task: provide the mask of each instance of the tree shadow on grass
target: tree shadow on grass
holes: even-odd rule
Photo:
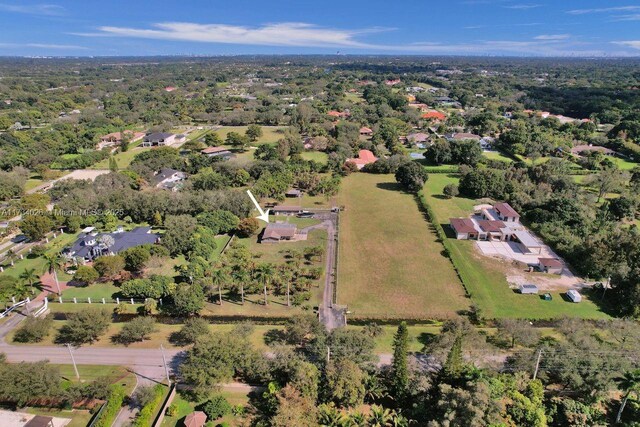
[[[400,192],[404,192],[404,191],[400,185],[400,184],[393,182],[383,182],[381,183],[377,183],[376,186],[377,188],[389,191]]]

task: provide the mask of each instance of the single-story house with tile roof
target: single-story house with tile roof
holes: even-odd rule
[[[450,141],[474,140],[478,141],[482,138],[480,136],[475,134],[462,132],[458,132],[456,133],[446,134],[445,138]]]
[[[214,157],[219,157],[227,160],[236,156],[232,152],[225,148],[221,147],[214,146],[212,147],[208,147],[201,150],[201,154],[211,158]]]
[[[442,121],[446,119],[446,115],[438,111],[432,110],[434,111],[428,111],[422,114],[422,119],[431,120]]]
[[[477,221],[477,223],[480,228],[482,232],[479,236],[479,239],[486,240],[504,240],[505,236],[504,230],[506,226],[504,222],[499,220],[490,220],[482,219]]]
[[[365,149],[359,151],[357,158],[346,159],[346,162],[350,162],[355,163],[358,170],[362,169],[366,165],[374,162],[378,160],[373,153],[369,150],[363,150]]]
[[[475,239],[477,238],[479,232],[480,231],[476,229],[475,224],[470,218],[450,218],[450,226],[454,231],[458,240]]]
[[[96,147],[99,151],[100,150],[106,147],[113,146],[117,146],[121,144],[123,139],[121,132],[114,132],[100,137],[100,141]],[[126,130],[122,133],[128,138],[129,142],[136,142],[143,138],[146,135],[142,132],[135,132],[130,130]]]
[[[276,243],[282,241],[292,240],[297,233],[297,227],[295,224],[285,223],[268,223],[263,232],[262,237],[260,241],[262,243]]]
[[[586,145],[579,145],[571,148],[571,153],[575,155],[579,155],[583,152],[599,152],[605,155],[613,156],[617,155],[617,152],[611,149],[602,146]]]
[[[303,210],[301,206],[295,206],[277,205],[271,209],[271,212],[275,215],[295,215],[301,213]]]
[[[556,258],[539,258],[538,261],[539,261],[538,268],[543,272],[553,274],[561,274],[564,270],[564,265],[562,261]]]
[[[146,147],[155,146],[165,146],[174,144],[177,140],[177,135],[171,133],[161,132],[152,133],[145,136],[142,143],[142,146],[148,146]],[[184,138],[184,135],[181,136]]]
[[[494,205],[494,210],[497,212],[499,219],[505,222],[518,222],[520,217],[520,216],[508,203],[504,202],[502,203],[498,203]]]
[[[416,132],[418,133],[412,133],[408,135],[406,137],[409,142],[414,143],[424,143],[430,140],[430,135],[420,132]]]
[[[364,126],[360,128],[360,135],[367,136],[369,136],[373,134],[373,130],[367,127],[364,127]]]
[[[159,240],[161,235],[151,233],[151,227],[138,227],[128,232],[124,232],[120,227],[116,232],[110,233],[97,233],[93,232],[87,233],[80,233],[75,243],[61,252],[66,258],[81,258],[90,261],[100,256],[107,255],[114,255],[132,247],[139,246],[145,244],[156,244]],[[113,240],[112,246],[108,246],[103,242],[110,239],[103,239],[104,236],[110,236]]]

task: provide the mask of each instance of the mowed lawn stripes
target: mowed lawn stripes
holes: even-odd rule
[[[442,253],[443,249],[420,210],[413,196],[400,190],[392,175],[380,175],[357,173],[344,179],[338,201],[347,208],[341,213],[340,224],[338,303],[348,305],[353,317],[379,318],[438,319],[454,317],[458,311],[469,309],[469,300],[465,297],[463,288],[450,262]]]

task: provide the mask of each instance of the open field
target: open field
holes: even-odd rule
[[[535,295],[521,295],[509,288],[505,275],[510,266],[505,261],[481,256],[475,249],[473,241],[462,241],[451,238],[447,241],[451,249],[451,255],[455,260],[461,274],[466,280],[466,284],[474,302],[480,308],[482,316],[489,318],[556,318],[566,316],[597,319],[610,317],[589,299],[589,295],[583,292],[583,301],[578,304],[567,302],[559,292],[551,292],[554,300],[546,301]],[[442,198],[442,190],[447,183],[458,183],[458,177],[442,174],[432,174],[425,186],[424,191],[427,200],[444,230],[448,230],[448,222],[450,217],[465,217],[471,213],[475,200],[458,197],[448,199]]]
[[[443,249],[419,209],[413,196],[402,192],[392,176],[358,173],[345,178],[339,196],[339,203],[346,207],[340,218],[338,280],[338,303],[346,304],[356,318],[414,318],[425,319],[454,317],[459,311],[468,309],[469,302],[465,297],[463,288],[449,260],[441,254]]]

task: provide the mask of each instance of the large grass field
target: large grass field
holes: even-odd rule
[[[284,129],[287,127],[279,126],[261,126],[262,131],[263,135],[255,142],[251,143],[251,145],[259,145],[267,143],[275,143],[282,138]],[[249,126],[224,126],[219,129],[215,131],[223,140],[225,140],[229,132],[236,132],[244,135],[248,127]]]
[[[345,178],[338,198],[345,211],[340,216],[338,282],[338,303],[348,305],[352,317],[367,318],[411,318],[426,319],[449,318],[455,316],[457,312],[468,309],[469,305],[460,282],[449,260],[442,254],[443,248],[420,211],[414,197],[401,191],[392,176],[357,173]]]
[[[505,274],[505,264],[495,259],[481,256],[476,250],[472,241],[462,241],[450,238],[451,255],[456,263],[472,297],[473,302],[480,308],[482,316],[489,318],[557,318],[565,316],[598,319],[610,317],[590,300],[587,293],[583,293],[583,301],[579,304],[567,302],[559,292],[551,292],[553,301],[545,301],[536,295],[521,295],[509,288]],[[459,182],[457,177],[444,174],[431,174],[424,190],[427,202],[432,208],[441,227],[446,230],[450,217],[467,217],[471,212],[476,201],[460,197],[449,199],[442,198],[442,190],[446,184]]]

